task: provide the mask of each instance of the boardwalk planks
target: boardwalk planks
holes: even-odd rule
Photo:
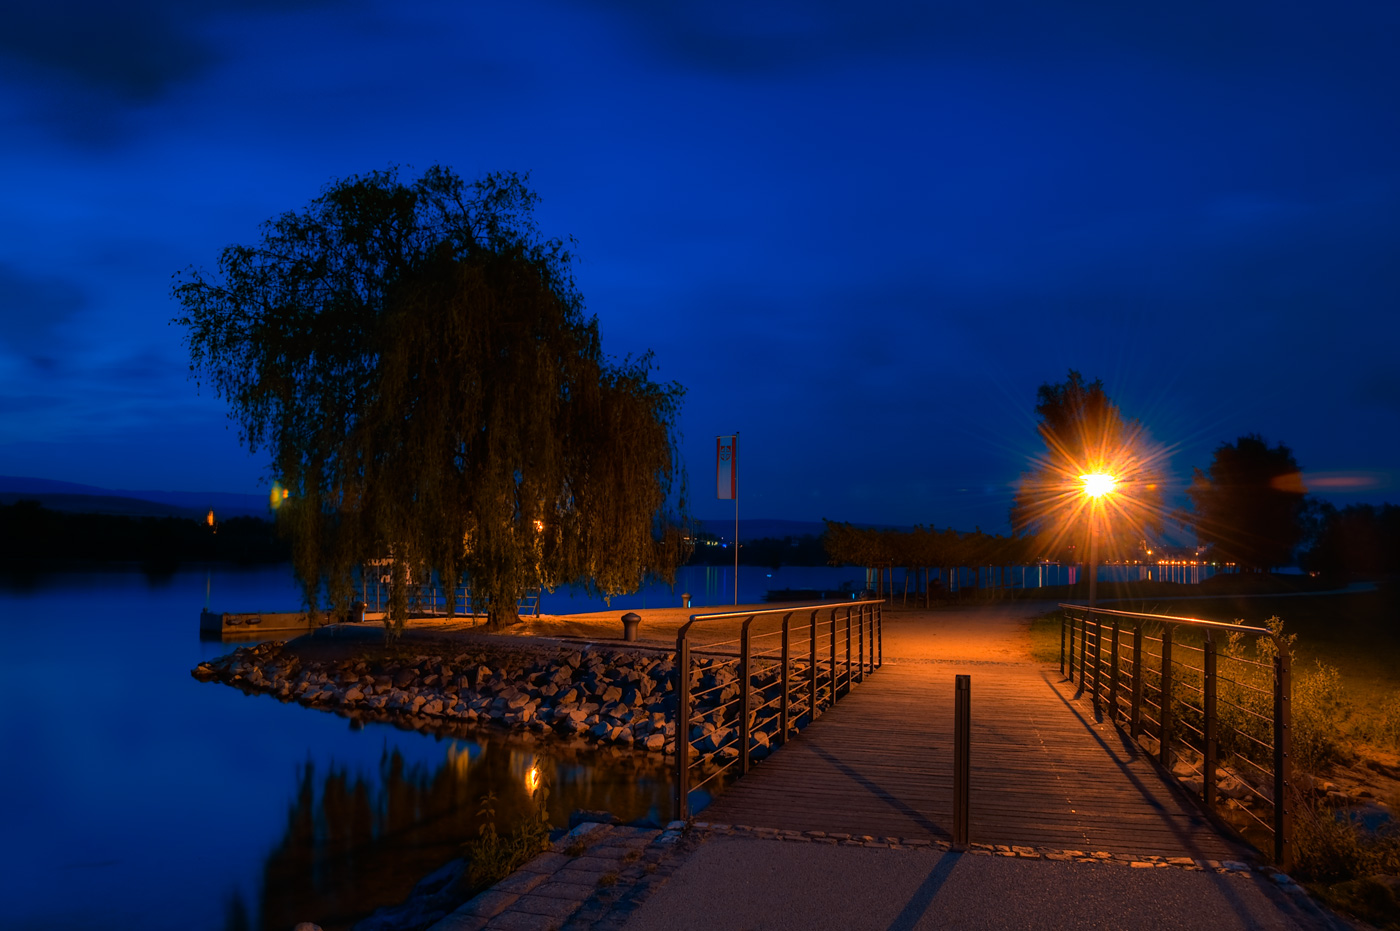
[[[1163,778],[1144,753],[1120,737],[1111,725],[1095,722],[1086,702],[1072,701],[1072,684],[1059,682],[1058,673],[1023,664],[891,661],[790,743],[728,788],[698,815],[699,820],[796,830],[863,835],[949,839],[952,832],[954,676],[971,674],[970,842],[1218,859],[1240,858],[1243,848],[1222,836],[1178,789]]]

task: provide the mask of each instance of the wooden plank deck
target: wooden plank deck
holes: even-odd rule
[[[1221,835],[1178,788],[1163,778],[1150,760],[1109,725],[1095,722],[1085,700],[1073,701],[1074,686],[1034,664],[916,662],[888,663],[791,742],[726,789],[696,816],[697,820],[794,830],[944,839],[951,838],[953,689],[955,674],[971,674],[972,706],[969,838],[972,842],[1120,853],[1224,859],[1240,859],[1245,848]]]

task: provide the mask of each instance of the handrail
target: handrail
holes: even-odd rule
[[[737,765],[741,775],[766,754],[755,753],[774,736],[779,744],[834,703],[883,662],[882,609],[885,598],[858,601],[793,605],[767,609],[694,614],[678,629],[674,675],[676,692],[674,814],[680,820],[690,815],[689,793]],[[735,667],[733,681],[721,683],[717,672],[714,685],[696,691],[701,682],[692,687],[690,628],[698,622],[741,619],[738,660],[720,659],[733,653],[711,655],[709,669]],[[793,656],[793,615],[807,612],[805,655]],[[844,679],[838,665],[838,614],[845,613]],[[756,620],[782,616],[781,629],[752,634]],[[698,739],[711,739],[709,751],[697,751],[691,725],[712,728]],[[754,651],[753,640],[781,633],[781,645]],[[692,787],[692,769],[711,766],[722,758],[726,760]],[[772,689],[776,684],[779,693],[754,705],[751,700],[754,689]],[[818,633],[818,614],[831,612]],[[737,696],[723,697],[732,685],[737,685]],[[854,620],[856,643],[853,653],[852,632]],[[823,647],[821,661],[817,660],[819,644]],[[738,737],[730,737],[730,721]]]
[[[1291,655],[1282,632],[1259,627],[1193,618],[1061,604],[1061,671],[1072,683],[1078,671],[1079,694],[1089,690],[1096,712],[1103,697],[1102,679],[1108,678],[1106,702],[1110,721],[1157,755],[1160,765],[1170,772],[1178,760],[1200,775],[1200,787],[1190,786],[1209,814],[1219,815],[1220,771],[1273,809],[1268,822],[1236,799],[1235,812],[1262,826],[1272,836],[1274,861],[1287,870],[1292,860]],[[1226,653],[1225,659],[1244,671],[1234,677],[1220,676],[1216,633],[1245,634],[1272,642],[1272,659],[1267,664]],[[1201,655],[1200,667],[1172,657],[1174,630],[1197,629],[1205,634],[1202,647],[1180,645]],[[1117,696],[1126,672],[1119,639],[1125,625],[1133,641],[1126,676],[1130,693],[1125,710]],[[1267,783],[1257,784],[1237,771],[1242,763],[1267,776]],[[1249,757],[1249,745],[1272,756],[1270,768]],[[1200,706],[1173,695],[1174,687],[1200,695]],[[1159,644],[1158,652],[1146,654],[1156,668],[1144,663],[1143,641]],[[1162,624],[1161,638],[1145,636],[1144,626]],[[1103,649],[1105,623],[1111,621],[1108,656]],[[1268,740],[1249,730],[1252,718],[1257,729],[1268,727]],[[1157,720],[1143,714],[1144,703],[1159,711]],[[1220,704],[1245,715],[1219,715]],[[1184,730],[1199,736],[1200,747],[1191,745]],[[1157,702],[1144,695],[1144,685],[1156,692]],[[1248,707],[1250,702],[1270,705],[1267,710]],[[1144,672],[1156,677],[1156,683],[1144,682]],[[1145,719],[1155,726],[1155,734],[1143,724]],[[1253,675],[1258,685],[1243,680]]]

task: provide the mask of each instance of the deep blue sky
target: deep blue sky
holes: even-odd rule
[[[1034,390],[1077,367],[1171,448],[1178,489],[1219,443],[1251,431],[1291,445],[1316,491],[1362,481],[1336,501],[1400,499],[1400,365],[1396,364],[1400,286],[1400,8],[1393,4],[848,3],[790,2],[409,3],[138,0],[117,4],[71,0],[7,9],[0,40],[0,471],[114,487],[254,491],[264,482],[264,459],[242,451],[220,401],[192,384],[168,289],[175,270],[213,264],[222,245],[254,240],[260,221],[306,203],[331,179],[393,164],[415,171],[440,162],[469,177],[497,169],[530,171],[544,233],[578,238],[578,281],[614,355],[654,349],[660,376],[686,385],[685,448],[699,517],[732,513],[711,496],[714,434],[741,429],[743,515],[1004,528],[1012,484],[1035,450]]]

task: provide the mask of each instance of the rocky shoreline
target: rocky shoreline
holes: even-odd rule
[[[517,731],[553,732],[655,753],[675,748],[673,655],[597,648],[515,649],[473,646],[414,654],[315,659],[289,648],[285,641],[268,641],[198,665],[192,673],[196,679],[219,682],[314,707],[398,723],[494,725]]]

